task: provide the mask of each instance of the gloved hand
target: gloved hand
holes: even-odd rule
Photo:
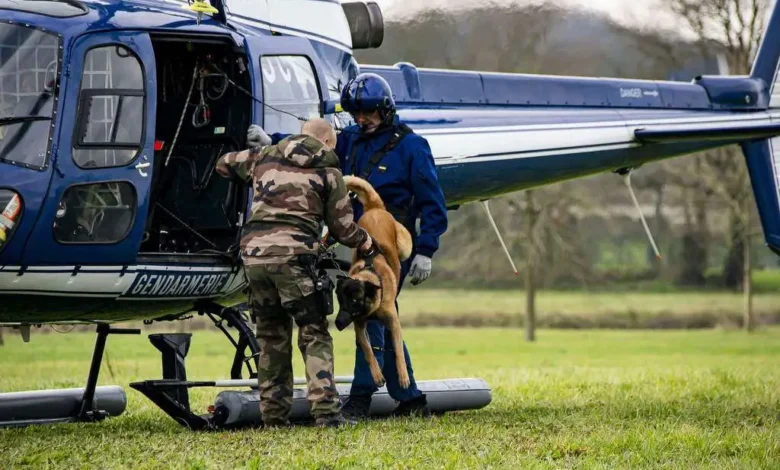
[[[358,247],[358,251],[362,257],[370,257],[376,255],[378,250],[379,246],[376,241],[369,235],[366,240],[362,245]]]
[[[359,248],[359,250],[363,253],[369,252],[374,245],[374,241],[372,237],[368,236],[366,240]]]
[[[417,285],[425,281],[430,275],[432,267],[432,262],[431,258],[417,254],[413,260],[409,274],[412,278],[411,282],[413,285]]]
[[[248,128],[247,135],[247,139],[249,147],[258,147],[270,145],[272,141],[265,131],[258,125],[253,124]]]

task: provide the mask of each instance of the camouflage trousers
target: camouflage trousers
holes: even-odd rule
[[[258,374],[260,394],[260,408],[265,424],[281,424],[289,418],[293,399],[293,378],[292,361],[293,311],[283,308],[289,303],[303,300],[314,292],[314,283],[309,273],[300,263],[297,257],[285,263],[273,264],[245,264],[245,272],[251,288],[251,304],[256,321],[256,335],[260,349],[258,364]],[[331,416],[339,413],[340,403],[333,376],[334,371],[333,341],[329,332],[327,319],[323,316],[317,321],[299,325],[298,336],[298,347],[303,356],[308,387],[307,396],[311,406],[311,413],[314,418]]]

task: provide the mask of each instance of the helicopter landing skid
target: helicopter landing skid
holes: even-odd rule
[[[32,425],[74,422],[98,422],[110,416],[117,416],[124,412],[127,403],[125,393],[120,387],[112,386],[97,387],[97,381],[107,339],[110,334],[132,335],[141,333],[140,329],[127,329],[113,328],[106,324],[98,324],[97,329],[97,336],[86,385],[84,389],[54,389],[0,394],[0,427],[24,427]]]

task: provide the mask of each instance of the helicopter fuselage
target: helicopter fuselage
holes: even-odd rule
[[[258,10],[250,10],[245,1],[222,2],[232,8],[199,19],[183,0],[66,2],[55,13],[43,6],[5,7],[0,25],[0,97],[0,227],[0,325],[119,321],[156,318],[188,312],[199,299],[231,304],[241,301],[246,283],[235,251],[251,198],[251,189],[219,178],[212,170],[219,155],[246,147],[246,127],[255,122],[270,132],[298,132],[301,120],[323,115],[342,128],[351,119],[336,108],[340,87],[361,71],[373,71],[387,78],[395,92],[400,118],[429,141],[449,208],[519,190],[607,171],[634,168],[644,163],[730,144],[780,135],[780,110],[772,110],[767,84],[750,77],[731,78],[727,85],[712,78],[686,83],[495,74],[419,69],[403,62],[392,67],[360,67],[355,60],[349,22],[337,0],[297,0],[256,2]],[[780,247],[777,213],[763,218],[769,246]],[[776,185],[774,194],[762,188],[757,194],[768,208],[778,207]],[[761,168],[778,171],[772,153]]]

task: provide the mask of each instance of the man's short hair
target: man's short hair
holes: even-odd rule
[[[315,118],[307,121],[303,124],[301,133],[318,139],[319,140],[324,143],[328,141],[335,143],[337,138],[336,133],[332,125],[327,120],[320,118]]]

